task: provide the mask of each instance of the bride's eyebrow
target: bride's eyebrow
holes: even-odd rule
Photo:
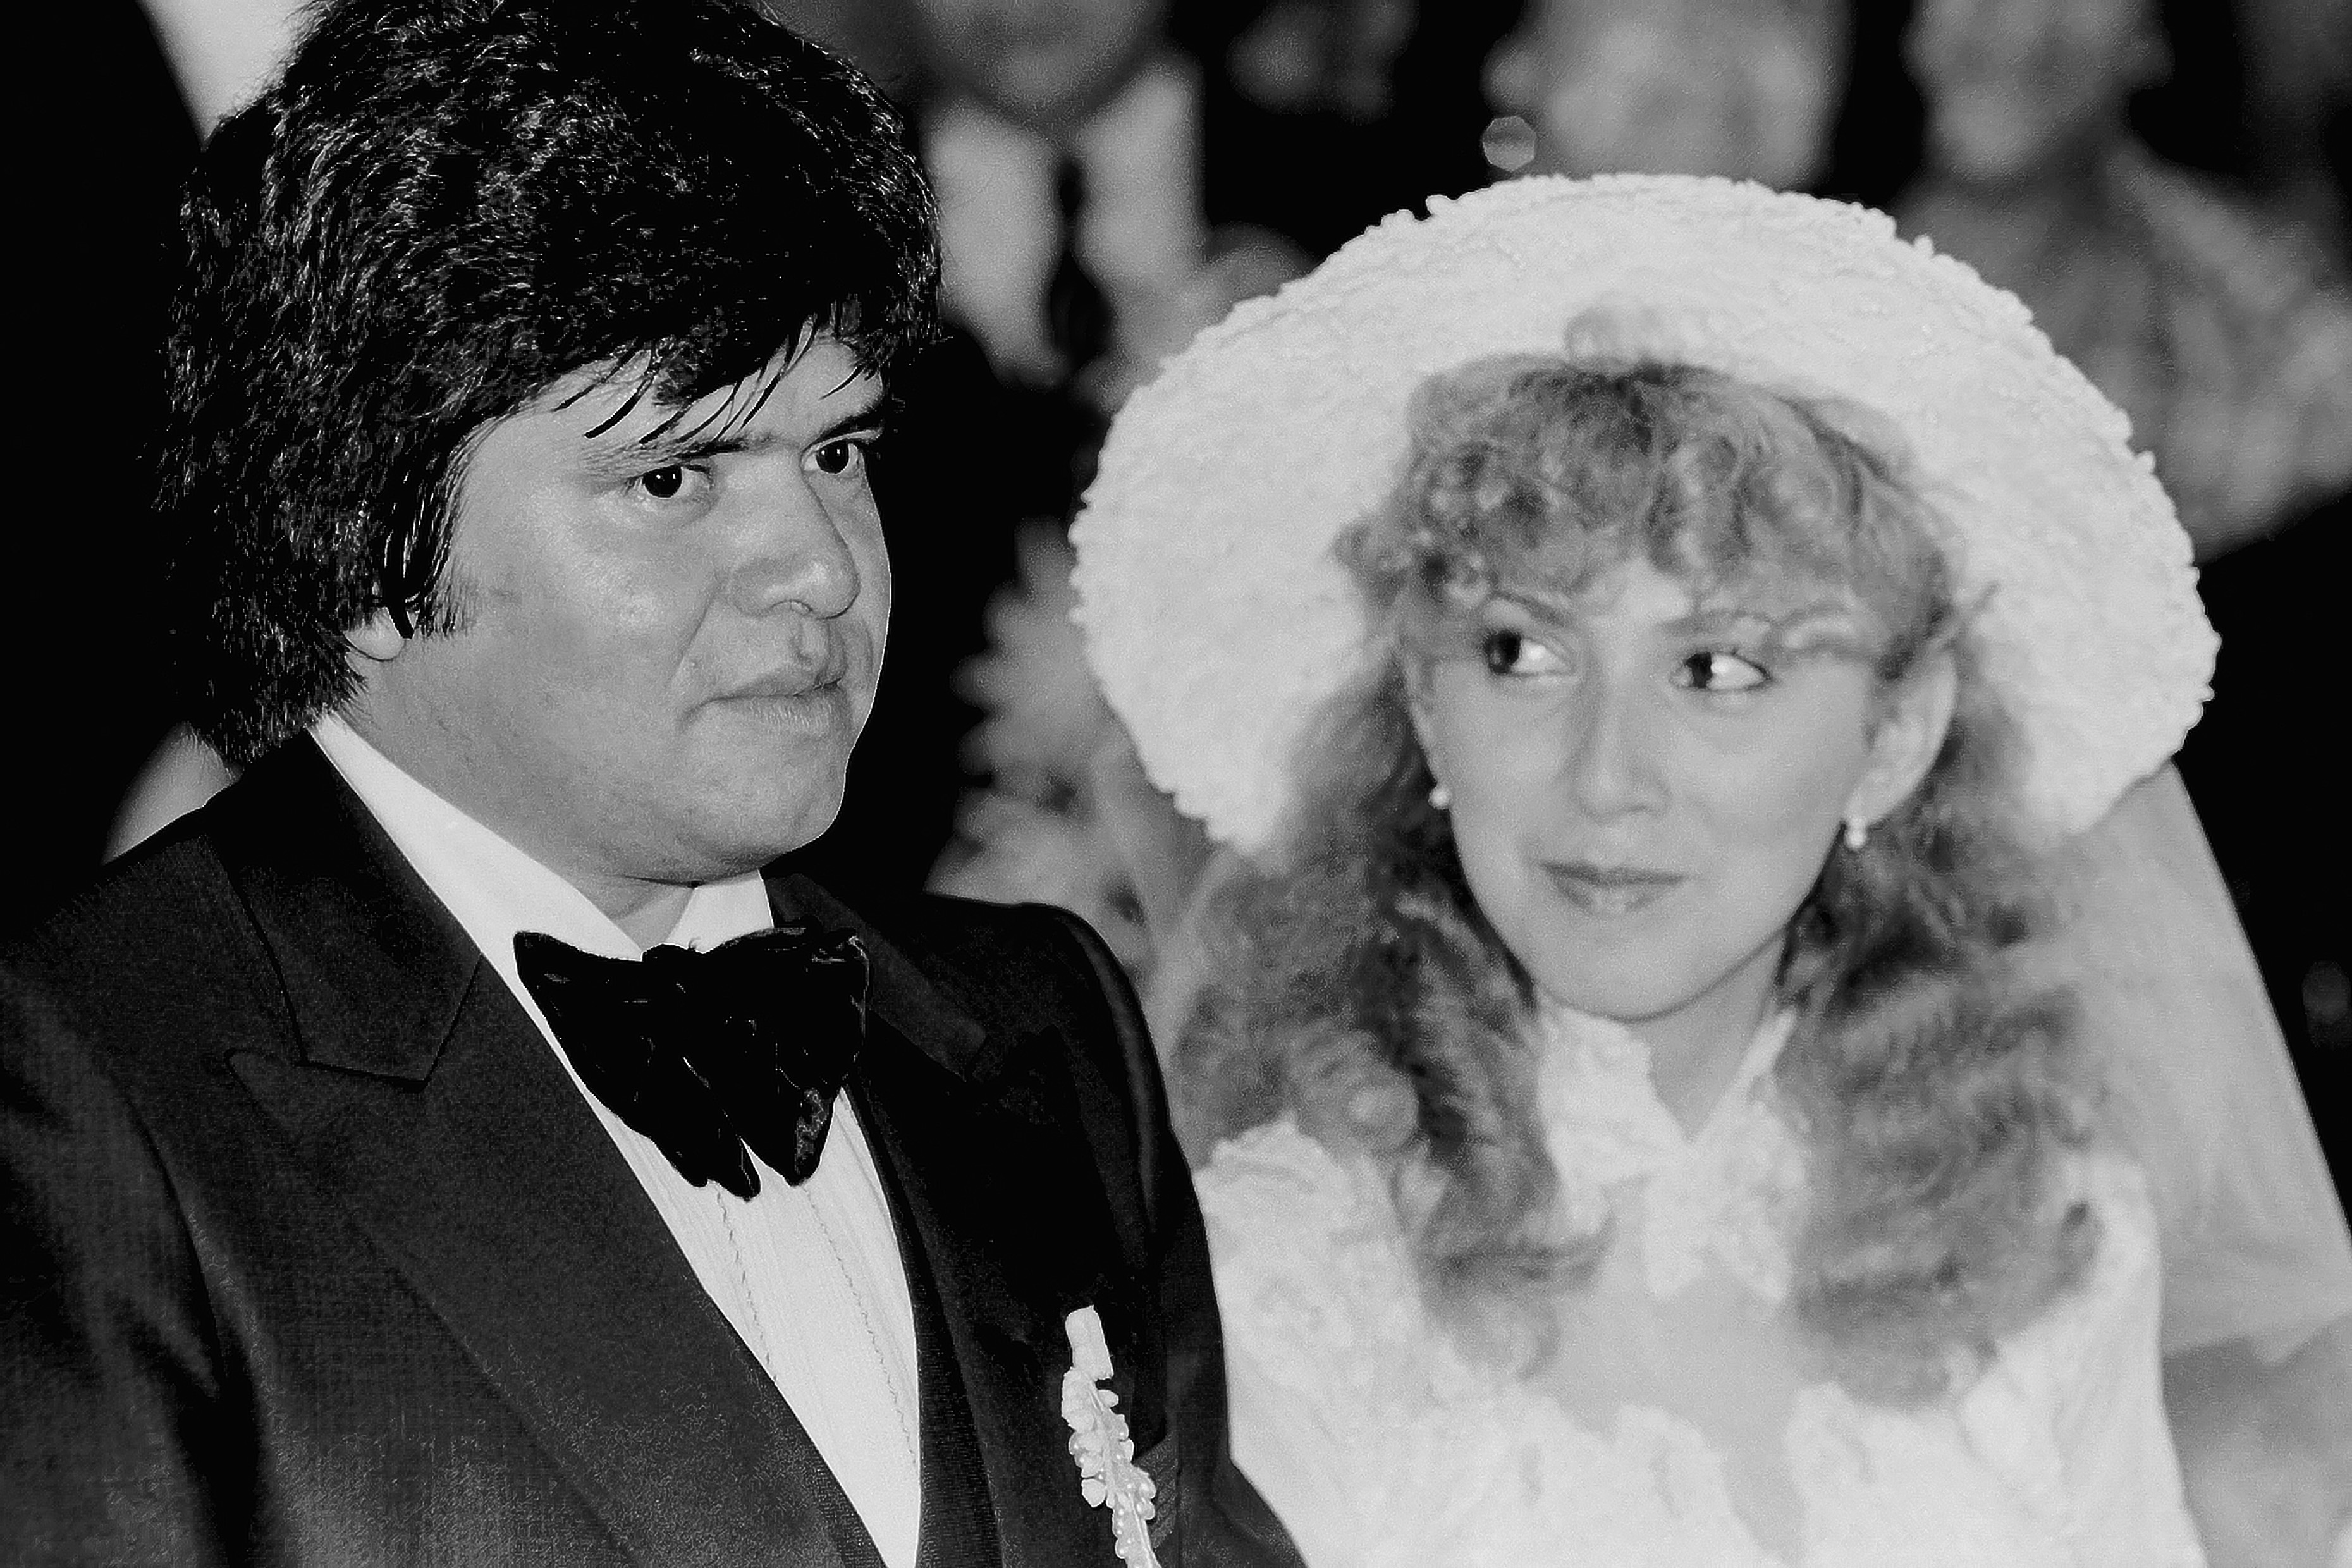
[[[1571,598],[1546,596],[1521,588],[1496,588],[1468,608],[1474,616],[1482,615],[1497,606],[1505,607],[1542,625],[1549,626],[1565,626],[1574,617],[1576,602]]]
[[[1730,605],[1704,605],[1669,624],[1671,634],[1690,637],[1724,637],[1768,647],[1784,655],[1820,652],[1851,654],[1867,651],[1867,639],[1852,604],[1832,597],[1784,608]]]

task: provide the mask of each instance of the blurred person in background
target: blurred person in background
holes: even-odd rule
[[[1161,361],[1237,300],[1305,269],[1306,257],[1266,229],[1210,230],[1203,203],[1200,71],[1171,41],[1165,0],[913,0],[908,11],[919,143],[940,200],[943,307],[958,336],[935,353],[911,390],[896,510],[903,537],[926,541],[905,600],[920,643],[891,673],[880,739],[896,749],[872,763],[928,801],[966,770],[986,784],[964,800],[931,884],[939,890],[1007,902],[1038,900],[1092,912],[1134,973],[1149,970],[1145,908],[1169,908],[1193,869],[1183,824],[1148,785],[1092,686],[1066,618],[1068,553],[1061,535],[1111,414]],[[871,817],[873,836],[939,854],[943,835],[910,827],[903,810]],[[817,846],[817,857],[869,856],[854,811],[837,842]],[[971,710],[952,708],[959,689],[988,715],[957,758]]]
[[[2352,226],[2347,226],[2346,177],[2352,170],[2341,166],[2342,138],[2352,130],[2352,0],[2238,0],[2237,12],[2246,80],[2244,117],[2252,174],[2259,190],[2272,202],[2294,215],[2305,226],[2328,238],[2339,257],[2352,250]],[[2329,139],[2332,133],[2340,139],[2332,157]]]
[[[1224,53],[1225,73],[1255,103],[1291,113],[1330,113],[1359,126],[1373,125],[1393,109],[1396,96],[1394,75],[1401,55],[1418,29],[1423,9],[1417,0],[1275,0],[1249,20]]]
[[[2343,496],[2352,479],[2352,300],[2336,260],[2287,215],[2154,155],[2127,118],[2136,93],[2166,78],[2175,64],[2167,16],[2150,0],[1920,0],[1905,47],[1926,105],[1926,168],[1895,206],[1903,224],[2023,298],[2053,341],[2132,416],[2136,443],[2151,452],[2206,566],[2200,590],[2224,642],[2209,716],[2182,750],[2180,763],[2263,970],[2342,1181],[2347,1153],[2340,1096],[2352,1024],[2347,976],[2352,963],[2342,892],[2352,869],[2340,742],[2323,715],[2343,705],[2329,670],[2351,581]],[[2309,6],[2301,35],[2324,37],[2341,5]],[[2277,37],[2278,27],[2253,25],[2244,36]],[[2248,51],[2257,64],[2279,50],[2258,44]]]
[[[2201,560],[2211,560],[2273,531],[2301,510],[2352,484],[2352,299],[2324,251],[2285,223],[2215,184],[2158,160],[2132,132],[2126,114],[2132,94],[2169,72],[2169,46],[2151,0],[1922,0],[1911,24],[1906,54],[1927,103],[1927,165],[1895,209],[1904,224],[2024,299],[2053,342],[2126,411],[2177,500]]]
[[[867,739],[855,764],[861,787],[834,833],[809,851],[807,868],[819,875],[860,866],[909,889],[922,885],[950,838],[967,778],[961,746],[978,714],[955,689],[955,670],[984,647],[989,596],[1016,578],[1014,536],[1025,521],[1063,524],[1120,391],[1174,342],[1207,252],[1199,187],[1194,78],[1163,39],[1164,0],[893,0],[856,8],[858,27],[835,23],[833,37],[877,62],[908,115],[939,199],[947,336],[916,362],[895,391],[902,413],[877,479],[900,572],[898,632]],[[788,20],[844,11],[835,0],[776,0]]]
[[[922,155],[940,191],[944,307],[975,335],[1000,377],[1021,387],[1068,387],[1076,399],[1100,417],[1201,323],[1202,311],[1186,299],[1206,260],[1208,238],[1200,187],[1198,89],[1194,72],[1165,39],[1165,0],[912,0],[914,37],[924,78],[919,107]]]
[[[1753,180],[1780,189],[1808,188],[1824,171],[1843,84],[1848,26],[1845,0],[1531,0],[1518,26],[1489,58],[1488,92],[1498,110],[1516,119],[1490,131],[1489,158],[1507,172],[1591,174],[1614,172],[1710,174]]]
[[[1203,72],[1206,205],[1214,224],[1245,223],[1275,229],[1319,258],[1389,213],[1416,205],[1432,193],[1460,194],[1488,178],[1479,134],[1492,115],[1480,85],[1481,62],[1518,17],[1520,0],[1179,0],[1171,16],[1171,34],[1200,63]]]

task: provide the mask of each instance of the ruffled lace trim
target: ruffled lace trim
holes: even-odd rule
[[[1728,1489],[1723,1456],[1705,1431],[1663,1408],[1628,1404],[1597,1431],[1534,1386],[1464,1360],[1424,1310],[1384,1175],[1371,1162],[1337,1157],[1285,1120],[1222,1144],[1196,1181],[1211,1239],[1235,1389],[1235,1450],[1252,1455],[1251,1476],[1318,1562],[1372,1568],[1559,1563],[1600,1568],[1784,1568],[1748,1531]],[[2106,1237],[2092,1279],[2011,1343],[1958,1400],[1916,1411],[1872,1408],[1825,1383],[1799,1390],[1777,1456],[1801,1500],[1804,1568],[2081,1568],[2088,1562],[2194,1568],[2200,1558],[2172,1478],[2153,1381],[2154,1227],[2137,1171],[2094,1160],[2078,1172]],[[1601,1067],[1597,1092],[1590,1148],[1631,1160],[1674,1155],[1648,1089],[1647,1058],[1603,1029],[1546,1037],[1576,1066]],[[1721,1147],[1765,1149],[1769,1140],[1727,1111]],[[2060,1443],[2084,1422],[2085,1399],[2115,1430]],[[1780,1046],[1769,1031],[1756,1046],[1755,1089]],[[2145,1385],[2137,1403],[2101,1395],[2105,1382]],[[2115,1473],[2083,1469],[2072,1448],[2103,1458]],[[1704,1131],[1677,1169],[1698,1170]],[[1744,1225],[1707,1226],[1715,1247]]]
[[[1696,1135],[1688,1135],[1656,1093],[1648,1046],[1621,1025],[1548,1005],[1541,1009],[1539,1090],[1549,1153],[1561,1179],[1569,1219],[1593,1229],[1615,1189],[1641,1182],[1641,1241],[1645,1279],[1654,1297],[1671,1298],[1696,1282],[1711,1261],[1769,1304],[1786,1301],[1790,1278],[1789,1239],[1804,1179],[1804,1148],[1772,1098],[1768,1076],[1791,1033],[1792,1019],[1780,1015],[1758,1033],[1726,1093]]]

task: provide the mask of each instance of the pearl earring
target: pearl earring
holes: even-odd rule
[[[1860,852],[1864,847],[1867,839],[1868,826],[1864,822],[1857,818],[1847,818],[1844,823],[1843,834],[1843,847],[1850,852]]]
[[[1433,785],[1428,793],[1429,805],[1441,812],[1449,810],[1452,804],[1451,791],[1441,782]]]

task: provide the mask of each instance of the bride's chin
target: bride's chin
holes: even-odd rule
[[[1661,979],[1620,972],[1611,975],[1537,976],[1537,989],[1546,1002],[1567,1011],[1610,1021],[1630,1027],[1675,1015],[1696,1000],[1689,989]]]

